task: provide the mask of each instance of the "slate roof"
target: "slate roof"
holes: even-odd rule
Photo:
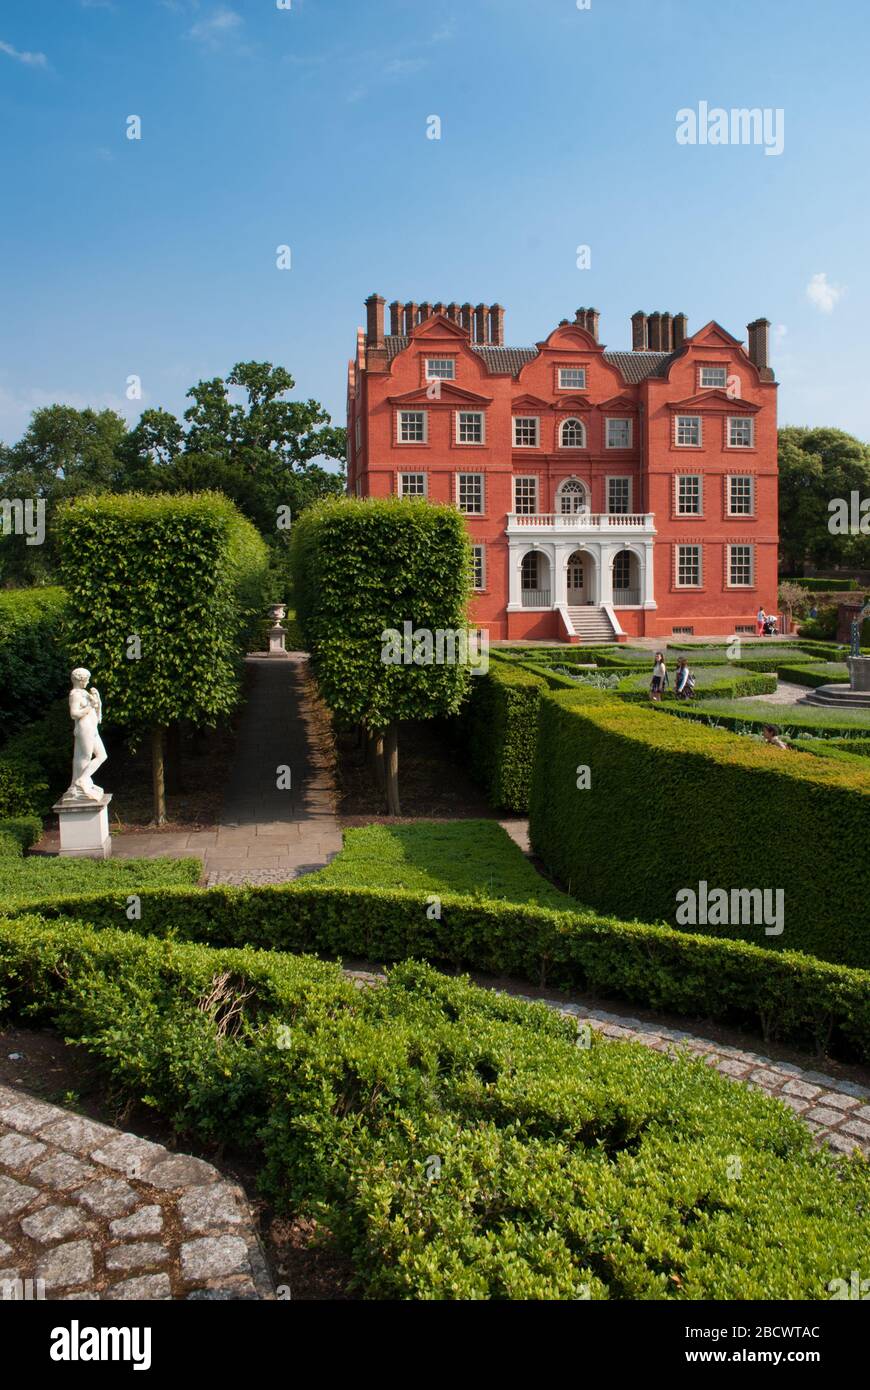
[[[620,370],[626,384],[635,384],[651,376],[664,376],[667,366],[676,357],[675,353],[647,351],[643,352],[616,351],[603,353],[604,361]],[[481,356],[490,370],[517,376],[522,366],[536,357],[538,353],[536,348],[512,347],[471,344],[473,350]],[[388,361],[409,346],[410,337],[403,335],[384,335]]]

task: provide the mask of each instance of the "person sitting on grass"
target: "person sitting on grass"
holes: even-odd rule
[[[667,668],[662,652],[656,652],[654,667],[650,688],[650,696],[653,701],[660,701],[662,693],[668,682]]]
[[[695,688],[695,679],[691,672],[685,659],[679,658],[675,673],[675,683],[674,692],[677,699],[688,699],[693,696]]]
[[[770,724],[764,724],[762,731],[763,737],[768,745],[784,750],[788,751],[789,745],[780,737],[777,728]]]

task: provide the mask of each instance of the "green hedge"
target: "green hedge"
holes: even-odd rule
[[[730,668],[723,674],[719,674],[719,667],[701,667],[694,670],[696,682],[694,696],[696,700],[719,698],[738,698],[774,693],[777,688],[777,676],[744,670],[738,667]],[[634,673],[620,682],[616,691],[623,699],[636,703],[650,702],[649,690],[652,666],[641,673]],[[671,684],[662,698],[667,702],[676,701],[673,685],[676,668],[669,668]]]
[[[814,688],[827,684],[842,683],[849,684],[849,668],[843,663],[829,663],[817,662],[810,665],[794,666],[784,665],[777,670],[781,680]]]
[[[39,841],[42,834],[42,823],[37,817],[24,816],[17,818],[0,820],[0,860],[20,860],[26,851]]]
[[[678,924],[679,891],[709,884],[710,889],[781,889],[786,893],[784,934],[766,937],[763,926],[709,925],[703,931],[750,940],[771,948],[805,951],[822,959],[865,968],[870,967],[870,919],[864,909],[867,892],[867,846],[870,841],[870,784],[863,771],[820,759],[802,758],[746,739],[619,702],[570,706],[560,694],[542,699],[530,809],[530,842],[549,870],[598,911]],[[801,854],[788,853],[792,827],[800,827],[811,838],[811,850]],[[575,768],[581,764],[591,767],[592,790],[577,790]]]
[[[841,711],[832,707],[746,704],[735,701],[712,701],[700,707],[676,702],[657,706],[659,710],[665,709],[668,713],[741,734],[754,733],[760,735],[764,724],[772,724],[787,736],[797,735],[804,731],[812,731],[816,736],[846,740],[852,738],[858,740],[870,737],[870,718],[867,713],[855,710]]]
[[[218,493],[101,495],[79,497],[58,507],[55,523],[61,567],[68,595],[65,625],[76,662],[90,668],[112,724],[136,730],[164,727],[184,718],[206,725],[231,712],[240,698],[242,663],[269,598],[269,553],[264,541],[229,499]],[[129,643],[132,636],[139,638],[140,654],[131,658]]]
[[[787,582],[808,590],[816,592],[827,592],[848,591],[853,592],[859,590],[859,583],[857,579],[829,579],[797,577],[793,578],[782,577],[781,582]]]
[[[126,893],[72,894],[19,906],[18,912],[37,911],[46,918],[75,917],[104,930],[119,927],[138,933],[225,946],[249,945],[277,950],[385,962],[421,957],[438,965],[524,979],[534,984],[627,999],[641,1006],[741,1025],[774,1039],[813,1046],[847,1058],[870,1060],[870,975],[793,952],[746,943],[606,917],[591,911],[569,912],[450,894],[439,895],[440,917],[434,916],[430,892],[326,887],[305,879],[287,885],[201,890],[145,887],[140,891],[141,919],[128,922]]]
[[[38,716],[46,706],[68,689],[68,664],[61,645],[60,630],[66,599],[64,590],[54,587],[0,591],[0,745],[10,735]]]
[[[540,677],[522,668],[500,661],[491,661],[488,673],[472,679],[469,699],[461,714],[459,722],[463,741],[468,752],[471,772],[485,789],[489,803],[498,809],[526,812],[536,737],[538,704],[545,687]]]
[[[54,802],[65,790],[71,775],[73,743],[72,730],[67,700],[63,698],[38,720],[10,738],[0,751],[0,818],[27,816],[43,817],[49,813]]]
[[[752,1299],[828,1299],[832,1277],[862,1265],[867,1240],[857,1213],[870,1206],[870,1168],[859,1159],[836,1161],[814,1149],[808,1128],[781,1104],[715,1074],[698,1059],[671,1060],[638,1045],[600,1041],[579,1048],[572,1021],[407,962],[381,988],[359,991],[323,962],[241,950],[222,951],[30,921],[0,924],[0,994],[12,1019],[48,1022],[91,1052],[121,1100],[146,1101],[182,1134],[240,1149],[259,1166],[261,1188],[280,1212],[314,1219],[336,1237],[367,1297],[405,1300]]]

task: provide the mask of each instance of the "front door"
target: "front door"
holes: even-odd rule
[[[568,562],[567,574],[568,604],[574,606],[586,603],[586,594],[584,580],[584,562],[582,557],[575,555],[570,558]]]

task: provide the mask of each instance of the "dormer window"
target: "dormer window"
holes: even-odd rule
[[[455,380],[455,358],[428,358],[426,362],[426,380]]]
[[[726,366],[701,366],[700,371],[700,387],[707,388],[725,389],[727,385],[728,370]]]
[[[558,384],[560,390],[586,390],[586,367],[559,367],[558,372]]]

